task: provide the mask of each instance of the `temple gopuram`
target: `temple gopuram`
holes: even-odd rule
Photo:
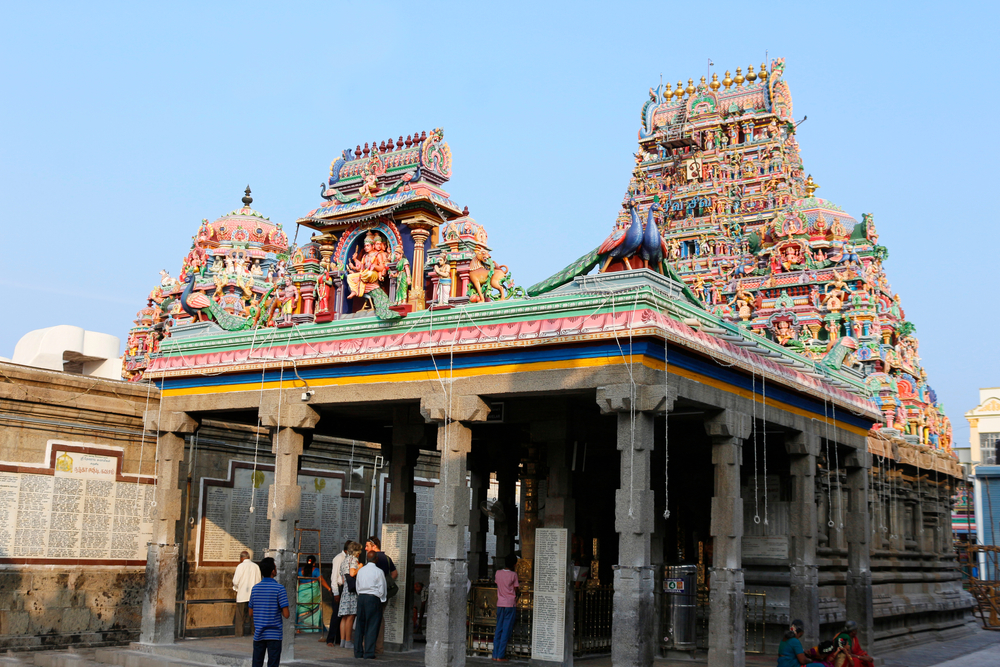
[[[370,500],[348,507],[364,518],[400,569],[400,594],[387,604],[386,650],[413,648],[413,581],[429,586],[425,661],[428,666],[463,665],[467,655],[489,654],[496,622],[495,569],[514,553],[522,589],[508,655],[554,665],[602,652],[621,665],[650,665],[655,655],[706,655],[709,666],[743,666],[747,652],[773,653],[792,618],[804,620],[807,646],[829,637],[851,619],[870,653],[968,631],[972,598],[963,592],[952,542],[950,495],[962,472],[950,449],[951,429],[920,364],[914,329],[888,284],[872,215],[858,220],[815,194],[819,186],[803,169],[782,59],[754,71],[653,89],[642,109],[636,165],[609,237],[582,242],[580,259],[530,288],[516,285],[511,268],[493,258],[486,229],[444,189],[452,173],[452,153],[440,129],[347,148],[334,157],[316,201],[303,206],[292,237],[253,208],[249,186],[240,209],[198,227],[176,276],[164,271],[130,332],[124,377],[156,385],[160,403],[145,416],[159,451],[141,642],[146,650],[176,657],[177,567],[208,577],[236,565],[222,556],[191,559],[177,543],[207,545],[205,523],[232,525],[229,554],[240,552],[243,522],[260,526],[253,558],[275,557],[281,581],[294,596],[300,546],[296,522],[315,519],[320,481],[301,482],[302,460],[325,456],[318,442],[362,443],[377,454]],[[185,444],[210,425],[217,453],[266,497],[266,518],[238,500],[230,479],[230,495],[182,484]],[[366,539],[364,520],[337,524],[338,539]],[[285,658],[294,658],[295,624],[285,624]],[[182,505],[206,507],[190,525],[180,521]],[[260,451],[274,455],[266,478],[257,469]],[[227,451],[225,428],[247,434]]]

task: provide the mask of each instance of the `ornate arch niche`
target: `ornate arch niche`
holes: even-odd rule
[[[361,237],[372,231],[379,232],[387,241],[390,256],[397,248],[402,250],[402,239],[396,224],[390,220],[378,219],[374,220],[356,223],[348,227],[341,236],[332,260],[335,265],[343,264],[346,270],[347,261],[349,257],[348,253],[353,244]]]

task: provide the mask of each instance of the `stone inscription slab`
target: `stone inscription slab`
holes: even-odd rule
[[[532,624],[532,659],[562,662],[564,657],[565,617],[567,582],[567,568],[568,530],[564,528],[538,528],[535,535],[534,584],[534,604]]]
[[[742,539],[742,558],[758,558],[787,559],[789,551],[789,541],[787,536],[744,536]]]
[[[209,565],[229,565],[238,563],[240,551],[248,550],[254,560],[259,560],[267,549],[270,537],[270,522],[268,518],[269,489],[274,480],[273,466],[257,466],[255,470],[250,463],[231,460],[229,478],[225,480],[203,478],[202,486],[198,556],[199,563]],[[320,528],[320,541],[317,545],[315,533],[303,533],[302,552],[319,553],[324,562],[329,561],[341,550],[345,540],[360,538],[361,512],[361,498],[343,495],[343,473],[311,470],[301,470],[297,479],[302,489],[299,528]]]
[[[382,525],[382,549],[393,561],[396,566],[398,574],[397,583],[400,589],[396,596],[389,599],[384,611],[384,641],[398,644],[404,642],[404,632],[407,619],[407,611],[405,607],[406,592],[404,588],[407,574],[409,528],[408,524],[391,524],[387,523]]]
[[[50,450],[51,466],[37,471],[0,463],[0,561],[42,562],[66,559],[139,564],[146,560],[147,543],[151,540],[153,484],[131,481],[119,475],[119,452],[108,451],[108,455],[98,454],[96,447],[60,448],[56,442]]]

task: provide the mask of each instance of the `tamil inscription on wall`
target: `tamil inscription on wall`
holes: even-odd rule
[[[47,443],[46,463],[40,466],[0,462],[0,563],[38,564],[85,560],[94,564],[141,565],[145,563],[148,543],[152,535],[152,519],[153,481],[151,477],[127,477],[121,474],[123,451],[119,448],[82,443],[53,440]]]
[[[224,480],[203,478],[197,552],[199,564],[209,566],[228,566],[238,564],[240,551],[249,551],[253,559],[260,560],[267,548],[270,535],[270,522],[268,518],[269,487],[274,483],[273,466],[256,465],[245,461],[230,461],[229,476]],[[315,553],[319,551],[324,562],[332,559],[341,549],[347,539],[360,540],[362,491],[344,490],[344,472],[301,469],[298,478],[302,491],[299,528],[319,529],[320,545],[316,544],[315,533],[303,532],[302,552]]]
[[[400,589],[394,597],[388,600],[384,608],[384,642],[397,644],[401,644],[404,640],[405,623],[409,620],[405,606],[406,592],[403,588],[406,582],[408,559],[409,525],[384,523],[382,527],[382,550],[391,558],[397,569],[398,575],[397,579]]]
[[[568,530],[564,528],[538,528],[535,534],[534,582],[532,625],[532,659],[562,662],[564,658],[565,640],[565,617],[567,588]]]

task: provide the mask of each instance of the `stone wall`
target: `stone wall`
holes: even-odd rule
[[[33,649],[72,646],[94,646],[124,643],[138,639],[145,574],[143,568],[82,568],[72,572],[49,566],[29,566],[17,571],[7,570],[0,572],[0,646],[11,649]]]
[[[158,408],[158,391],[142,385],[40,369],[0,362],[0,462],[37,466],[46,464],[47,444],[53,439],[122,449],[121,472],[130,476],[140,472],[151,475],[155,465],[156,436],[142,437],[142,411]],[[138,639],[145,577],[144,566],[90,565],[83,561],[26,564],[0,561],[0,649],[27,649],[118,644]]]

